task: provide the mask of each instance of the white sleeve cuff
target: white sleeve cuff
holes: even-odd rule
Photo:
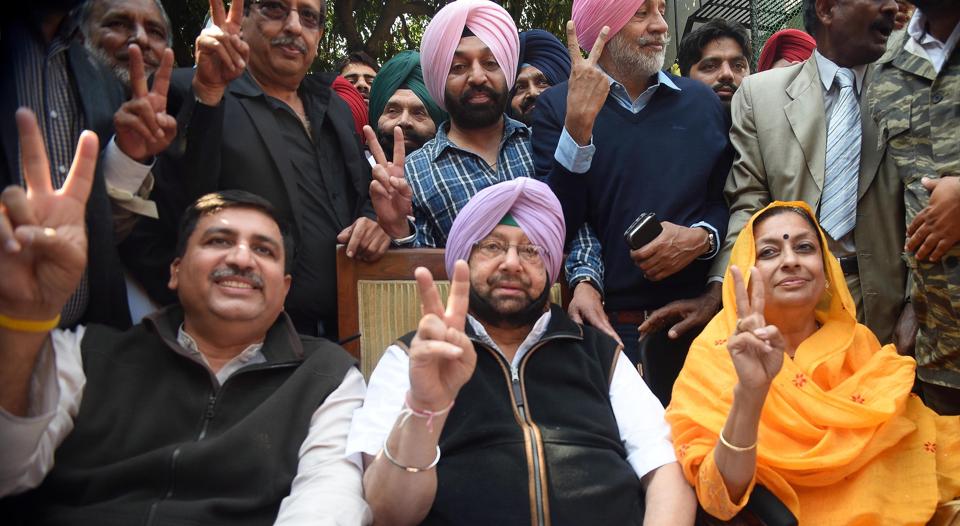
[[[564,126],[561,134],[555,154],[555,160],[568,170],[574,173],[585,173],[590,169],[596,148],[592,140],[592,135],[588,145],[584,146],[580,146],[572,137]]]
[[[116,139],[114,135],[105,149],[103,162],[105,182],[114,188],[132,194],[136,194],[143,184],[147,176],[153,168],[153,160],[148,164],[141,163],[127,156],[116,144]]]

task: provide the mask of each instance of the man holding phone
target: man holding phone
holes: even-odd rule
[[[615,4],[606,0],[575,0],[567,33],[573,67],[569,81],[543,93],[534,112],[534,156],[538,176],[546,177],[563,205],[567,225],[590,223],[603,246],[605,310],[624,342],[627,355],[638,364],[653,392],[665,403],[691,340],[715,313],[719,302],[719,283],[706,287],[709,264],[725,231],[728,213],[721,191],[731,160],[727,131],[730,123],[721,104],[704,84],[661,72],[668,36],[664,0],[635,0]],[[652,238],[648,243],[632,247],[624,242],[624,235],[643,212],[656,214],[635,226],[635,239]],[[590,296],[596,305],[601,299],[592,287],[575,286],[574,302]],[[580,46],[592,50],[587,59],[581,56]]]

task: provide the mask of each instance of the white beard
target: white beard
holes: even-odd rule
[[[635,76],[649,77],[660,71],[663,67],[665,59],[666,46],[669,42],[669,36],[665,37],[662,50],[652,53],[646,52],[642,46],[639,50],[633,46],[638,43],[629,43],[621,34],[617,34],[607,44],[605,50],[609,52],[613,62],[621,72],[629,76]]]

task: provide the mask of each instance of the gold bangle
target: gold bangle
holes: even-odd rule
[[[746,452],[752,450],[756,448],[758,443],[756,440],[752,445],[745,447],[741,447],[735,446],[730,443],[724,438],[722,430],[718,434],[719,440],[724,446],[733,451],[738,452]]]
[[[49,320],[39,320],[41,321],[19,319],[10,317],[0,314],[0,328],[21,332],[42,333],[51,331],[59,325],[61,318],[60,314]]]

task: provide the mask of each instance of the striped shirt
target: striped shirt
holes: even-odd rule
[[[49,43],[44,42],[38,32],[22,26],[12,26],[10,38],[16,47],[14,66],[18,105],[28,107],[36,114],[47,151],[53,188],[59,188],[64,184],[72,162],[78,138],[85,125],[84,118],[77,90],[70,73],[68,62],[68,51],[75,38],[79,38],[79,29],[76,21],[69,17],[64,19],[57,33]],[[64,307],[61,316],[61,326],[70,327],[79,322],[86,310],[89,300],[89,283],[86,270],[77,289]],[[18,157],[18,167],[22,164]]]
[[[445,124],[440,126],[435,137],[407,158],[404,166],[406,178],[413,192],[413,206],[416,231],[413,245],[419,247],[443,247],[456,216],[474,194],[487,187],[519,177],[533,177],[534,171],[529,128],[518,121],[505,117],[504,132],[500,143],[496,166],[491,167],[478,155],[454,144],[448,137]],[[599,242],[590,227],[584,224],[571,245],[565,268],[568,281],[588,276],[596,283],[603,283],[603,267]]]

